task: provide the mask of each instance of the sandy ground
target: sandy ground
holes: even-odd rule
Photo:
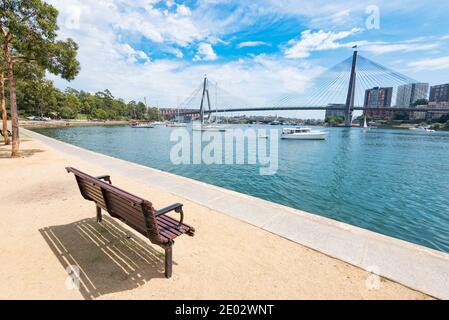
[[[185,205],[185,222],[194,226],[197,231],[195,237],[183,236],[176,240],[173,253],[173,278],[164,279],[163,254],[160,248],[151,244],[122,224],[110,218],[99,224],[95,222],[95,206],[81,197],[73,176],[66,173],[63,167],[72,166],[93,175],[108,174],[107,168],[96,167],[76,158],[69,157],[30,139],[22,139],[23,158],[9,159],[9,147],[0,146],[0,182],[2,186],[0,197],[0,299],[239,299],[428,299],[426,295],[385,279],[380,279],[360,269],[245,223],[157,189],[152,189],[121,176],[112,176],[113,183],[131,192],[149,199],[158,208],[180,201]],[[79,289],[74,288],[66,267],[74,265],[80,269]]]

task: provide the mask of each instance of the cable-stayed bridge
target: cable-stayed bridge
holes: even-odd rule
[[[345,116],[345,125],[350,126],[352,121],[352,115],[354,110],[361,110],[365,113],[371,110],[378,110],[394,112],[405,112],[448,111],[448,109],[426,108],[422,107],[412,108],[408,107],[374,106],[367,106],[365,94],[366,90],[378,87],[393,88],[393,93],[391,97],[392,102],[396,101],[397,88],[402,85],[420,82],[398,72],[383,66],[358,54],[357,49],[352,56],[332,67],[317,77],[309,89],[302,92],[287,94],[278,98],[264,106],[256,105],[232,94],[206,78],[201,83],[181,105],[181,109],[198,110],[182,112],[179,114],[199,114],[202,121],[205,116],[210,117],[211,113],[261,111],[284,110],[338,110],[343,112]]]

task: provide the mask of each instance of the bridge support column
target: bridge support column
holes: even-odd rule
[[[346,106],[345,115],[345,126],[351,126],[352,122],[352,116],[354,104],[354,100],[356,81],[356,71],[358,52],[356,49],[353,54],[352,66],[351,70],[350,79],[347,96],[346,103],[345,108]]]

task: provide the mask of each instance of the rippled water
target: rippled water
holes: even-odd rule
[[[169,138],[172,128],[134,129],[127,126],[92,126],[87,127],[75,127],[36,129],[36,131],[72,144],[95,151],[220,186],[327,217],[443,251],[449,252],[449,132],[428,133],[403,130],[373,129],[366,132],[358,128],[330,128],[327,141],[279,141],[279,169],[275,176],[261,176],[256,165],[173,165],[170,161],[169,151],[174,144]]]

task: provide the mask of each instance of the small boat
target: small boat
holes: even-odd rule
[[[296,127],[294,128],[285,128],[282,130],[281,139],[307,140],[325,140],[326,136],[327,136],[327,132],[318,130],[313,130],[309,128],[303,127]]]
[[[150,124],[153,125],[153,127],[156,126],[166,126],[166,123],[162,121],[155,121]]]
[[[148,123],[135,123],[137,124],[132,124],[131,127],[134,128],[154,128],[154,126],[152,124]]]
[[[206,124],[195,124],[192,126],[192,130],[197,131],[210,131],[221,132],[225,132],[227,128],[227,126],[218,125]]]
[[[417,127],[409,128],[409,130],[421,131],[428,132],[435,132],[435,130],[430,128],[431,127],[427,127],[419,126],[421,127]]]
[[[187,127],[187,124],[185,123],[169,123],[168,122],[167,127]]]
[[[369,129],[367,122],[367,118],[365,114],[364,118],[363,127],[364,131],[365,130]]]

